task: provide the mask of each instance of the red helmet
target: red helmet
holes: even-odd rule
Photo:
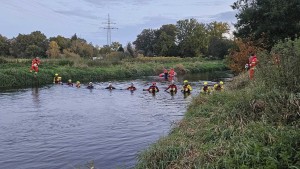
[[[152,82],[152,85],[156,85],[156,82]]]

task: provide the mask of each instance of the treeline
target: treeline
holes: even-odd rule
[[[102,55],[116,51],[125,52],[121,44],[117,42],[113,42],[110,46],[105,46],[101,47],[92,45],[94,44],[88,43],[85,39],[79,38],[75,33],[72,37],[68,38],[59,35],[54,37],[47,38],[41,31],[35,31],[29,34],[20,34],[16,37],[10,39],[0,34],[0,56],[12,56],[18,58],[30,58],[38,56],[46,58],[61,58],[80,57],[87,58],[98,57]],[[129,48],[130,47],[132,51],[133,49],[129,44]]]
[[[228,49],[233,46],[233,41],[226,38],[224,36],[225,33],[229,33],[230,27],[227,23],[219,22],[212,22],[208,24],[200,23],[195,19],[191,19],[179,20],[175,25],[173,24],[162,25],[159,29],[145,29],[138,35],[136,40],[133,43],[137,52],[142,54],[146,56],[173,56],[188,57],[211,56],[217,58],[223,59],[228,53]]]

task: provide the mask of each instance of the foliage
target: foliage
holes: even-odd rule
[[[58,45],[56,41],[51,41],[49,44],[48,50],[46,52],[48,56],[48,57],[53,58],[59,58],[60,54],[60,50]]]
[[[194,57],[201,56],[201,54],[206,54],[207,51],[208,41],[207,31],[204,24],[202,24],[198,23],[196,19],[187,19],[185,20],[181,20],[177,21],[177,25],[176,25],[178,33],[177,34],[177,39],[180,55],[184,57]]]
[[[264,47],[270,50],[273,45],[280,40],[284,40],[284,39],[289,37],[293,39],[299,35],[300,31],[300,19],[298,15],[300,11],[300,0],[291,0],[287,1],[277,0],[237,0],[232,6],[233,9],[238,10],[237,18],[237,22],[235,26],[237,30],[235,33],[236,37],[245,38],[251,37],[253,41],[257,41],[264,35],[264,39],[263,43],[257,43],[257,45],[264,45],[260,47]]]
[[[227,59],[228,64],[230,69],[235,73],[237,74],[242,72],[245,71],[245,64],[248,64],[249,62],[249,56],[253,53],[255,53],[261,49],[257,47],[255,47],[252,41],[239,39],[235,39],[234,41],[235,47],[231,48],[230,53]]]
[[[267,87],[272,88],[276,87],[281,91],[285,90],[291,93],[295,94],[300,93],[300,80],[299,82],[300,74],[300,38],[294,40],[288,39],[282,42],[280,42],[273,47],[271,51],[271,55],[267,53],[261,53],[259,61],[259,65],[261,64],[260,70],[257,75],[262,77],[260,78]]]
[[[178,64],[182,64],[181,68],[186,72],[202,72],[214,70],[223,70],[226,68],[223,62],[219,61],[209,61],[203,62],[197,61],[193,58],[185,59],[174,57],[160,57],[148,58],[138,59],[130,58],[124,59],[125,54],[121,52],[113,52],[103,59],[101,60],[91,60],[74,57],[62,59],[42,59],[42,63],[39,67],[39,71],[36,79],[34,76],[29,70],[31,62],[31,59],[10,59],[4,58],[0,60],[2,62],[0,72],[0,78],[3,79],[0,83],[0,89],[16,87],[26,87],[43,85],[52,83],[53,77],[55,73],[59,73],[63,78],[63,80],[69,79],[78,80],[82,82],[97,81],[101,81],[110,79],[123,78],[137,77],[149,75],[157,75],[162,72],[164,67],[170,68],[174,67],[176,72],[180,70],[175,66]],[[71,53],[70,55],[75,55],[77,54]]]
[[[220,38],[222,39],[215,37],[211,37],[210,40],[208,48],[208,55],[213,57],[214,58],[220,59],[224,59],[224,57],[228,55],[231,48],[233,48],[233,42],[231,40]]]
[[[135,57],[137,57],[137,54],[133,48],[131,43],[129,42],[126,47],[126,49],[130,56],[134,58]]]
[[[14,56],[18,57],[19,58],[24,57],[22,58],[27,58],[36,56],[40,56],[44,57],[46,56],[46,52],[48,45],[48,41],[45,35],[43,34],[39,31],[35,31],[28,35],[24,35],[20,34],[15,38],[13,38],[11,42],[11,46],[10,53]]]
[[[229,32],[229,26],[227,23],[219,22],[212,22],[208,24],[200,23],[195,19],[193,18],[189,19],[181,20],[177,21],[176,25],[170,24],[166,25],[162,25],[159,29],[145,29],[138,35],[136,40],[133,43],[138,53],[142,54],[146,56],[169,56],[192,57],[196,57],[207,56],[212,54],[208,52],[209,45],[211,47],[215,45],[210,43],[215,43],[217,38],[219,40],[218,42],[226,42],[231,40],[223,41],[223,34]],[[217,52],[218,59],[223,58],[226,52]],[[222,49],[228,48],[228,45]],[[218,44],[223,45],[223,43]]]
[[[9,52],[10,44],[8,40],[4,35],[3,37],[0,33],[0,54],[1,56],[5,55],[9,55]]]
[[[135,45],[136,49],[143,51],[143,54],[149,56],[153,56],[154,51],[153,47],[155,39],[155,30],[151,29],[144,29],[137,37],[137,39],[132,43]]]
[[[169,25],[163,25],[156,31],[155,32],[155,42],[153,46],[155,55],[164,56],[178,56],[178,51],[176,47],[176,30],[177,32],[176,26],[172,24],[167,24]]]
[[[168,136],[160,139],[157,143],[151,146],[145,151],[140,154],[138,163],[136,168],[300,168],[300,131],[299,133],[300,121],[299,68],[294,66],[300,64],[299,45],[300,39],[294,41],[290,40],[277,44],[272,50],[271,54],[267,52],[259,53],[261,60],[257,69],[256,80],[249,81],[247,74],[242,74],[234,79],[230,84],[225,84],[225,91],[220,93],[214,93],[211,95],[200,95],[194,99],[182,121],[178,122]],[[275,64],[272,64],[272,56],[274,53],[278,54],[281,60]]]

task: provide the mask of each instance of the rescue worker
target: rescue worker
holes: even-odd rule
[[[159,92],[159,90],[157,86],[156,87],[156,82],[152,82],[152,84],[148,89],[144,89],[150,92],[148,93],[154,93]]]
[[[87,89],[93,89],[94,87],[92,82],[89,82],[88,87],[87,85]]]
[[[59,82],[59,77],[57,73],[56,73],[53,80],[53,83],[58,84]]]
[[[188,80],[184,80],[184,84],[181,90],[183,93],[190,93],[192,91],[192,87],[191,87],[189,83],[188,85]]]
[[[40,61],[39,57],[35,57],[32,61],[31,68],[30,67],[30,72],[35,71],[35,74],[37,74],[39,70],[38,67],[40,63]]]
[[[80,81],[77,81],[76,83],[76,87],[79,88],[81,87]]]
[[[136,88],[133,83],[130,84],[132,85],[128,87],[127,90],[134,91],[136,90]]]
[[[211,88],[212,87],[208,86],[208,82],[204,82],[204,86],[202,87],[201,92],[203,92],[205,94],[211,94]]]
[[[176,87],[175,83],[173,79],[171,82],[171,85],[167,86],[169,87],[164,91],[168,91],[170,88],[170,92],[173,93],[177,93],[177,85]]]
[[[164,79],[167,80],[168,78],[168,74],[169,76],[168,71],[167,69],[166,69],[164,69]]]
[[[217,91],[223,91],[224,89],[223,83],[224,85],[223,81],[220,81],[219,84],[217,82],[214,86],[214,90]]]
[[[58,77],[57,80],[58,78],[58,84],[62,84],[62,77]]]
[[[72,80],[70,78],[67,83],[68,86],[73,86]]]
[[[174,77],[176,74],[174,70],[174,68],[171,68],[169,72],[169,76],[172,77]]]
[[[109,83],[109,86],[104,89],[107,89],[112,90],[117,88],[113,87],[111,83]]]
[[[255,68],[258,62],[257,56],[254,54],[253,53],[249,59],[250,64],[249,62],[250,66],[249,75],[250,80],[252,80],[254,78]]]

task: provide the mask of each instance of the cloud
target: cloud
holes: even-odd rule
[[[224,12],[214,15],[197,16],[192,16],[192,18],[196,18],[199,22],[203,22],[206,23],[214,21],[222,22],[235,23],[236,21],[235,14],[236,16],[236,11],[227,11],[229,12]]]
[[[89,19],[97,19],[100,17],[96,17],[98,16],[92,14],[92,11],[77,9],[73,9],[75,10],[53,10],[54,12],[59,13],[65,15],[72,16],[81,17]]]
[[[91,4],[96,5],[102,7],[104,7],[110,5],[118,5],[118,4],[120,5],[124,4],[124,0],[100,0],[102,1],[96,0],[83,0]],[[126,5],[138,5],[136,6],[148,4],[152,2],[152,0],[127,0]]]

